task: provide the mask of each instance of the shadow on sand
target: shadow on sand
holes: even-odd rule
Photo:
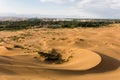
[[[59,74],[60,73],[61,74],[63,74],[66,75],[64,74],[69,75],[82,75],[94,73],[102,73],[111,71],[115,70],[120,67],[120,61],[116,59],[109,56],[103,55],[102,53],[96,52],[98,54],[102,57],[102,62],[100,64],[93,68],[89,70],[83,71],[74,71],[60,70],[54,70],[55,72]]]

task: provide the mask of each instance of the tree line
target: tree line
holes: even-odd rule
[[[45,21],[41,19],[27,19],[29,20],[21,21],[0,21],[0,30],[19,30],[23,29],[38,28],[69,28],[84,27],[99,27],[104,26],[115,23],[120,23],[120,20],[108,20],[96,21],[98,20],[94,21],[79,21],[75,20],[69,21],[56,21],[48,20],[50,21]]]

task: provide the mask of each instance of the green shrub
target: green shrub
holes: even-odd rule
[[[59,64],[63,63],[64,61],[62,58],[61,54],[59,53],[54,49],[52,49],[49,53],[39,52],[37,53],[42,57],[46,59],[44,61],[48,63],[52,63]]]

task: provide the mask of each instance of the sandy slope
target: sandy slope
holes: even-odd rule
[[[14,32],[2,31],[0,33],[0,79],[3,80],[120,80],[120,28],[120,24],[114,24],[109,27],[95,28],[85,28],[65,29],[34,29],[18,31]],[[35,56],[39,56],[37,54],[38,51],[43,51],[47,52],[52,48],[56,48],[60,49],[61,54],[65,56],[65,57],[72,54],[73,56],[69,61],[63,64],[57,65],[53,64],[51,65],[47,65],[42,62],[38,59],[35,58]],[[19,44],[19,47],[14,46]]]

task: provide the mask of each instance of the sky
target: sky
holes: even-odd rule
[[[36,16],[40,17],[44,16],[51,17],[49,16],[56,17],[67,17],[84,18],[113,18],[120,19],[120,0],[0,0],[0,16],[1,16],[22,15]]]

